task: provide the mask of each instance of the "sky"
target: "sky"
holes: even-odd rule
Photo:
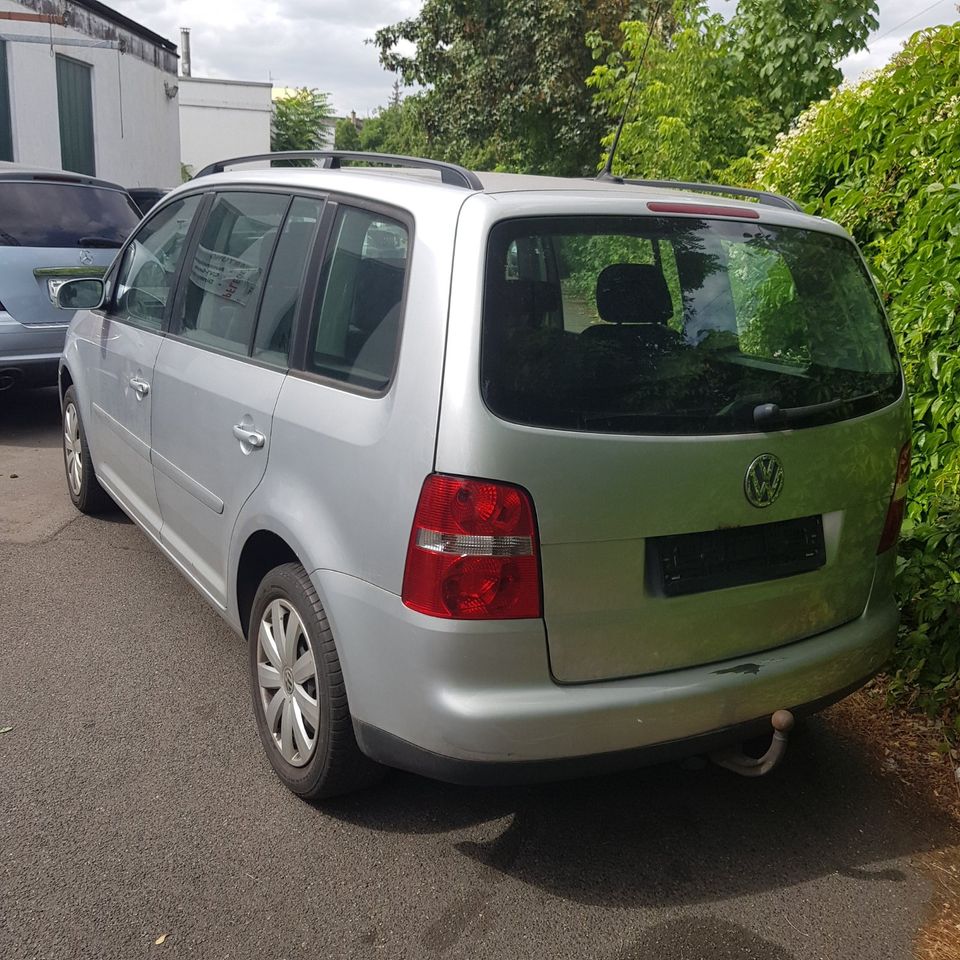
[[[180,27],[190,27],[194,76],[272,82],[277,86],[309,86],[329,93],[338,116],[354,110],[360,117],[369,115],[388,101],[394,77],[379,67],[376,49],[368,42],[378,28],[416,14],[421,0],[111,0],[113,8],[180,45]],[[847,80],[885,63],[911,33],[923,27],[958,20],[957,0],[879,0],[879,26],[871,38],[869,48],[847,58],[841,65]],[[729,16],[735,8],[735,0],[709,0],[711,8]]]

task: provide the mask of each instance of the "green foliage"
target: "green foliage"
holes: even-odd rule
[[[876,0],[849,0],[843,3],[817,0],[740,0],[735,17],[727,24],[701,0],[675,0],[670,18],[674,29],[665,35],[656,24],[648,45],[646,21],[622,23],[623,38],[614,45],[595,32],[586,37],[597,63],[587,81],[612,130],[602,142],[606,152],[613,138],[613,129],[637,81],[616,159],[615,172],[630,176],[741,181],[751,168],[744,159],[756,148],[771,144],[803,107],[826,94],[841,77],[836,64],[845,54],[863,47],[869,29],[875,25]]]
[[[360,135],[354,122],[349,118],[342,118],[336,122],[335,129],[334,148],[339,150],[352,151],[357,151],[361,149],[361,142]]]
[[[946,704],[959,709],[958,666],[960,651],[960,519],[957,496],[960,485],[960,177],[960,23],[917,33],[885,69],[810,109],[759,166],[758,177],[762,184],[797,198],[813,212],[841,222],[861,244],[877,278],[899,346],[913,405],[913,463],[908,520],[901,551],[899,586],[905,621],[896,657],[895,691],[931,710]]]
[[[646,8],[648,0],[592,0],[488,0],[470,5],[455,0],[427,0],[417,16],[379,30],[375,39],[383,66],[398,73],[404,82],[429,87],[419,97],[425,136],[434,156],[477,167],[569,175],[585,174],[594,166],[596,144],[603,129],[583,82],[593,64],[583,36],[591,29],[612,37],[619,21]],[[406,43],[414,46],[412,55],[401,53]]]
[[[310,150],[321,149],[322,141],[321,127],[324,121],[333,114],[328,95],[317,90],[308,88],[299,88],[289,95],[274,101],[271,131],[271,151]]]
[[[389,106],[380,109],[374,117],[365,121],[360,136],[361,149],[368,151],[444,159],[443,150],[436,150],[427,138],[425,126],[422,115],[423,107],[423,95],[418,95],[399,100],[394,98]]]
[[[760,142],[786,129],[795,117],[812,102],[822,99],[842,80],[842,74],[837,65],[847,54],[864,48],[869,32],[878,26],[876,0],[739,0],[736,12],[729,26],[730,46],[740,84],[756,98],[763,108],[762,126],[766,128]]]

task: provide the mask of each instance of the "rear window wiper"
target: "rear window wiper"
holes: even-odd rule
[[[82,237],[77,240],[77,245],[84,247],[117,248],[122,246],[123,241],[108,237],[94,236]]]
[[[765,403],[757,405],[753,411],[753,419],[756,426],[764,428],[773,428],[792,424],[843,408],[852,407],[861,402],[879,396],[879,391],[873,391],[869,393],[849,398],[841,398],[810,405],[794,407],[781,407],[775,403]]]

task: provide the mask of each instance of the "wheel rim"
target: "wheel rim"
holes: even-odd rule
[[[80,431],[79,415],[74,404],[68,403],[64,413],[64,443],[66,470],[69,486],[75,497],[80,495],[83,476],[82,453],[82,443]]]
[[[258,632],[257,663],[257,681],[266,724],[275,747],[286,762],[294,766],[302,766],[309,762],[316,748],[320,714],[318,697],[319,679],[312,645],[299,615],[288,601],[275,598],[262,614]]]

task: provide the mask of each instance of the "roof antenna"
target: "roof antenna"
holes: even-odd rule
[[[596,177],[597,180],[613,180],[617,182],[622,182],[622,178],[614,176],[612,170],[613,161],[625,123],[628,112],[635,92],[641,69],[652,36],[653,26],[658,20],[662,0],[658,0],[648,23],[648,33],[639,59],[636,65],[634,79],[629,93],[603,169]]]

